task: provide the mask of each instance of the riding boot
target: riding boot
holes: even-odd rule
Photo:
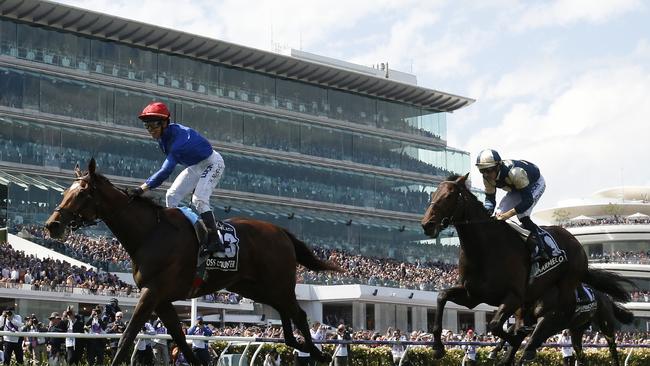
[[[216,221],[212,211],[206,211],[200,215],[208,231],[208,237],[207,244],[202,251],[202,255],[214,253],[225,253],[225,247],[219,234],[217,227]]]
[[[524,228],[530,231],[530,237],[533,243],[531,256],[532,260],[537,262],[541,260],[548,260],[549,258],[544,247],[544,243],[542,240],[542,236],[540,235],[541,229],[527,216],[519,219],[521,223]],[[535,253],[535,248],[537,248],[537,253]]]

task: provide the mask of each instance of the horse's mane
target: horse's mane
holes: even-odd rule
[[[156,210],[161,210],[166,208],[156,202],[152,198],[141,196],[134,196],[133,200],[147,205]],[[95,173],[95,178],[102,183],[107,183],[119,190],[126,192],[126,189],[120,188],[112,184],[108,178],[99,173]]]
[[[471,200],[473,201],[473,206],[480,207],[482,211],[483,212],[487,215],[488,213],[484,206],[482,202],[480,202],[477,196],[465,185],[464,186],[463,184],[462,189],[468,193],[470,193],[466,196]],[[446,181],[448,181],[455,182],[459,178],[462,176],[458,174],[450,174],[446,179]]]

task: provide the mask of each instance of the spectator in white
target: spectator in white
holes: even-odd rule
[[[310,334],[313,341],[321,341],[325,339],[326,333],[326,326],[322,325],[319,321],[315,321],[312,326],[310,330]],[[319,343],[315,343],[316,348],[322,351],[322,345]],[[317,364],[316,360],[310,360],[310,365],[314,366],[318,365]]]
[[[83,353],[84,344],[85,339],[79,339],[72,337],[65,338],[66,358],[68,365],[76,365],[81,360],[81,356]],[[76,316],[72,306],[68,306],[63,315],[63,319],[60,326],[68,333],[84,333],[84,325],[80,316]]]
[[[15,336],[3,336],[4,350],[4,364],[9,366],[12,356],[12,354],[15,355],[16,362],[22,365],[23,363],[23,352],[22,345],[19,341],[19,337]],[[15,307],[8,307],[2,314],[0,318],[0,327],[3,331],[16,332],[20,330],[23,325],[21,316],[15,313]]]
[[[25,273],[24,278],[24,284],[31,284],[32,282],[32,277],[29,271]]]
[[[348,364],[349,344],[338,344],[335,350],[334,354],[335,358],[334,361],[334,366],[347,366]],[[344,324],[340,324],[337,329],[337,340],[351,340],[351,333]]]
[[[154,364],[157,365],[165,366],[170,364],[169,350],[168,345],[168,340],[161,338],[153,338],[153,344]],[[164,335],[168,333],[167,329],[159,317],[153,323],[154,329],[158,335]]]
[[[207,341],[194,339],[196,340],[192,340],[192,350],[194,354],[201,362],[202,366],[208,366],[211,358],[208,349],[209,345]],[[199,316],[195,325],[188,330],[187,334],[190,335],[211,336],[212,332],[203,321],[203,317]]]
[[[276,349],[272,349],[266,356],[264,361],[263,366],[280,366],[280,364],[281,360],[277,350]]]
[[[19,272],[15,267],[13,268],[12,268],[10,276],[10,282],[14,283],[18,283],[19,281]]]
[[[399,365],[401,359],[404,355],[405,349],[404,345],[397,343],[399,344],[393,344],[391,351],[393,359],[393,365]],[[398,329],[396,329],[391,336],[389,340],[402,342],[407,340],[405,336],[400,333],[402,332]]]
[[[475,345],[463,345],[462,348],[465,352],[462,365],[465,366],[473,366],[477,364],[476,362],[477,346]],[[469,329],[464,339],[465,342],[477,342],[478,340],[472,329]]]
[[[153,364],[153,358],[152,343],[151,339],[139,338],[135,340],[135,345],[134,350],[131,357],[131,366],[140,365],[149,365]],[[154,335],[156,334],[155,330],[152,325],[148,320],[140,330],[139,334]]]
[[[575,358],[570,335],[568,329],[564,329],[558,341],[558,343],[562,344],[561,349],[563,360],[563,366],[573,366],[575,362]]]

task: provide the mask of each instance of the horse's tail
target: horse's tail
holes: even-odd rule
[[[283,229],[286,235],[290,238],[294,245],[297,261],[300,264],[310,270],[317,271],[330,271],[343,272],[343,269],[337,265],[333,263],[319,259],[307,245],[307,244],[297,238],[291,233],[285,229]]]
[[[630,324],[634,321],[634,316],[633,312],[629,310],[622,305],[618,303],[614,302],[613,305],[613,311],[615,318],[621,323],[626,324]]]
[[[634,286],[633,282],[615,273],[600,269],[588,268],[585,278],[583,278],[583,282],[595,289],[611,296],[614,301],[619,302],[627,302],[631,301],[631,297],[630,292],[622,285],[625,283]]]

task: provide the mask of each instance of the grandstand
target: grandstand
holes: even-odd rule
[[[9,1],[0,2],[0,123],[0,182],[8,187],[7,209],[10,228],[42,224],[61,198],[61,192],[69,186],[75,164],[84,167],[91,156],[97,158],[98,170],[120,186],[139,184],[159,167],[163,157],[136,117],[144,105],[155,99],[169,104],[174,119],[200,131],[224,157],[227,170],[211,202],[218,217],[250,216],[286,227],[296,235],[327,250],[345,251],[354,255],[377,256],[411,264],[417,260],[453,262],[454,256],[440,246],[454,241],[451,229],[439,241],[425,238],[418,221],[436,184],[451,173],[465,174],[470,168],[469,153],[446,145],[447,115],[472,103],[472,99],[419,86],[415,76],[395,70],[368,67],[294,50],[287,56],[46,1]],[[302,284],[296,289],[311,319],[342,318],[357,328],[398,326],[404,329],[426,329],[433,312],[435,294],[423,289],[389,288],[389,283],[378,282],[332,287]],[[68,244],[56,243],[37,236],[32,227],[29,240],[103,270],[126,272],[128,261],[92,251],[83,238],[73,236]],[[474,313],[460,314],[451,309],[447,320],[452,330],[475,321]],[[230,310],[226,316],[248,311],[258,318],[276,319],[270,310],[256,305],[254,310]],[[30,291],[2,293],[3,302],[19,301]],[[39,305],[41,314],[62,309],[49,305],[46,300]],[[106,233],[101,225],[82,234],[93,237]],[[79,298],[57,297],[79,304],[89,299]],[[111,238],[97,239],[105,245],[115,245]],[[476,317],[478,323],[484,323],[484,314]],[[215,313],[223,311],[217,303]]]
[[[580,241],[589,257],[591,266],[616,272],[632,280],[638,288],[633,291],[633,302],[627,305],[635,314],[635,329],[650,330],[650,186],[621,186],[601,190],[584,199],[574,199],[560,202],[557,207],[538,211],[533,215],[538,219],[549,223],[562,225]]]

